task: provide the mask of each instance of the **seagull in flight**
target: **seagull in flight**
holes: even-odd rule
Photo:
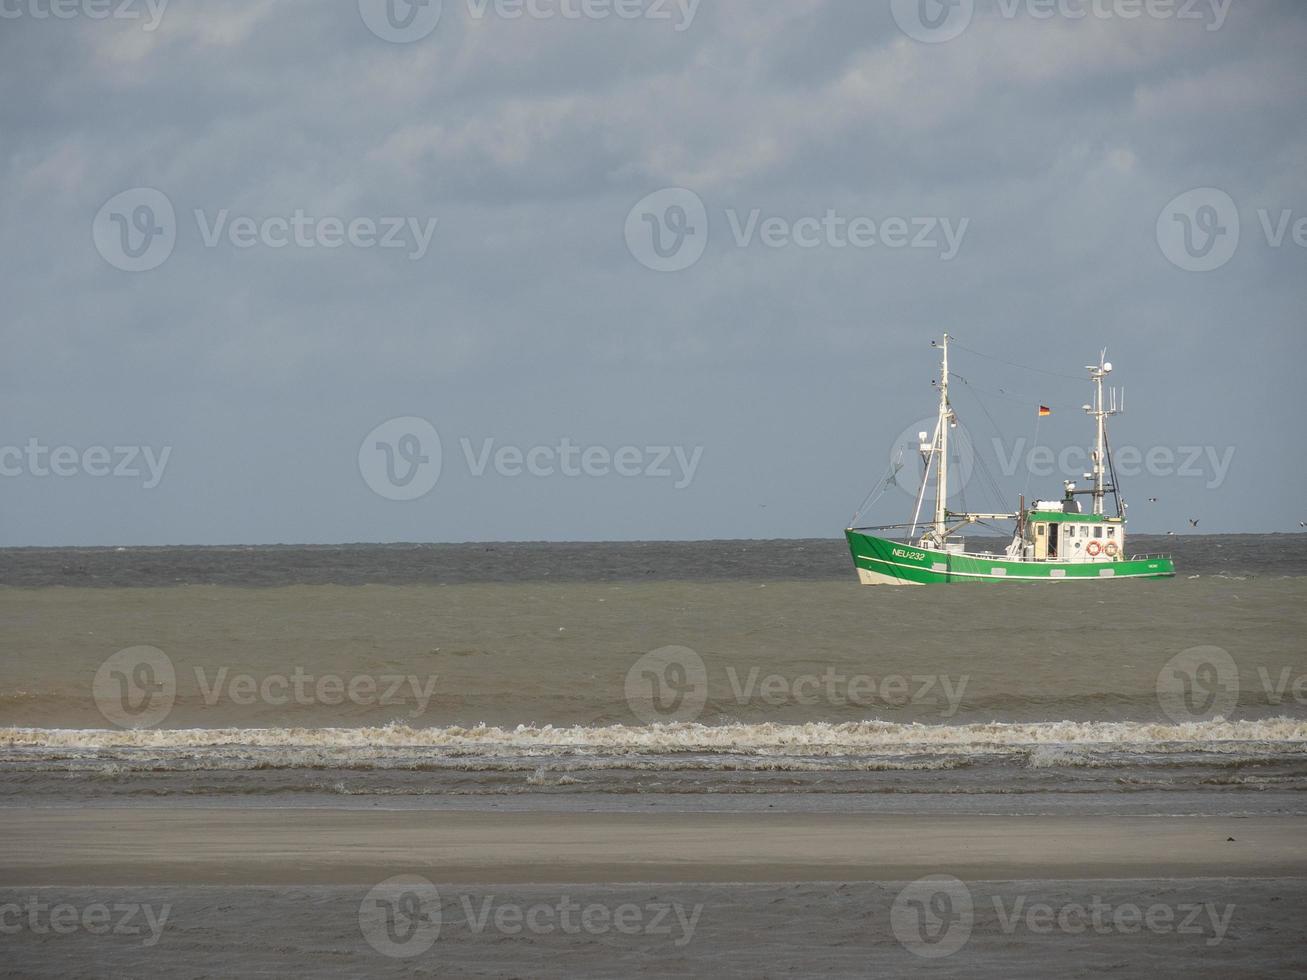
[[[1199,519],[1189,519],[1189,523],[1191,527],[1197,527],[1199,523]]]
[[[1148,501],[1154,503],[1158,502],[1159,498],[1155,497],[1150,497],[1149,496]]]

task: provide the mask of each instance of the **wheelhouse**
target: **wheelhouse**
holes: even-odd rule
[[[1028,554],[1036,560],[1056,559],[1061,560],[1111,561],[1123,559],[1125,554],[1125,523],[1122,518],[1037,509],[1029,512],[1026,519]]]

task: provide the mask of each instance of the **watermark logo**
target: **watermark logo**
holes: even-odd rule
[[[90,446],[83,449],[66,445],[49,447],[33,436],[24,446],[0,446],[0,477],[26,476],[40,478],[52,476],[66,478],[82,475],[98,478],[104,477],[140,479],[145,490],[154,489],[160,484],[172,452],[172,446],[163,446],[158,452],[152,446]]]
[[[478,443],[465,436],[457,440],[462,453],[451,455],[451,460],[461,460],[472,478],[482,478],[491,472],[502,478],[646,478],[672,481],[673,490],[684,490],[692,484],[704,452],[704,446],[662,445],[622,445],[614,449],[601,445],[586,445],[564,436],[556,444],[516,445],[485,438]],[[390,500],[414,500],[433,489],[442,472],[441,440],[433,425],[423,418],[407,417],[385,421],[365,437],[358,454],[359,469],[368,487]]]
[[[1156,684],[1158,700],[1164,714],[1174,722],[1181,724],[1211,720],[1218,717],[1227,718],[1238,702],[1240,686],[1237,666],[1228,651],[1216,646],[1200,646],[1186,649],[1169,660],[1159,673]]]
[[[8,902],[0,905],[0,935],[12,935],[27,932],[37,935],[65,935],[81,931],[96,936],[143,937],[139,943],[144,948],[154,947],[159,941],[173,908],[169,902],[157,907],[151,904],[132,902],[93,902],[82,905],[70,903],[48,903],[32,894],[22,902]]]
[[[820,673],[785,674],[764,672],[756,665],[743,670],[732,665],[725,667],[724,678],[730,692],[729,698],[739,707],[755,706],[780,707],[790,705],[897,709],[910,706],[936,707],[942,717],[953,717],[960,708],[971,675],[888,674],[877,676],[861,673],[847,673],[831,665]],[[706,664],[696,651],[682,646],[667,646],[641,656],[628,670],[625,681],[625,696],[633,713],[644,723],[697,721],[706,705],[709,680]]]
[[[1236,446],[1157,445],[1144,447],[1124,443],[1113,450],[1112,461],[1118,477],[1131,478],[1144,475],[1160,479],[1201,479],[1205,489],[1220,489],[1230,472],[1236,455]],[[996,473],[1007,479],[1022,473],[1035,478],[1059,477],[1063,482],[1085,479],[1093,466],[1089,449],[1079,445],[1064,446],[1059,450],[1023,437],[1007,442],[996,436],[982,452],[997,463]],[[883,486],[894,486],[914,500],[918,495],[928,456],[924,453],[934,449],[936,418],[924,418],[904,428],[889,445],[887,474]],[[977,449],[970,431],[960,422],[949,427],[949,485],[952,492],[968,486],[977,468]],[[938,475],[938,459],[931,459],[929,478],[926,482],[926,501],[932,501]]]
[[[175,702],[177,690],[175,669],[171,659],[159,648],[144,645],[123,649],[106,659],[98,669],[93,682],[92,693],[97,708],[110,723],[125,729],[143,729],[160,724],[170,713]]]
[[[1206,31],[1217,31],[1224,25],[1234,0],[995,0],[986,11],[1001,20],[1010,21],[1022,17],[1039,22],[1055,20],[1077,22],[1087,19],[1133,21],[1143,18],[1161,21],[1202,22]],[[891,11],[896,24],[905,35],[924,43],[943,43],[957,38],[971,25],[975,11],[975,0],[891,0]]]
[[[666,646],[650,652],[639,658],[627,672],[624,687],[627,704],[636,717],[646,724],[688,722],[696,720],[704,709],[707,698],[707,671],[703,660],[696,651],[684,646]]]
[[[688,30],[696,17],[700,0],[467,0],[469,15],[479,21],[492,12],[500,19],[517,20],[525,17],[535,20],[550,20],[554,19],[603,21],[615,18],[621,20],[671,21],[679,15],[672,29],[678,33]]]
[[[1211,272],[1227,264],[1240,246],[1243,224],[1237,204],[1229,194],[1217,188],[1203,187],[1184,192],[1168,203],[1159,216],[1156,227],[1157,242],[1164,256],[1178,268],[1191,272]],[[1256,212],[1256,228],[1268,248],[1280,249],[1290,242],[1299,248],[1307,249],[1307,217],[1297,213],[1291,208],[1259,208]]]
[[[210,216],[204,209],[195,209],[193,213],[203,246],[210,249],[218,248],[225,239],[230,246],[242,250],[263,247],[276,250],[291,247],[307,249],[337,249],[347,245],[357,249],[404,249],[409,261],[420,261],[429,251],[439,220],[434,217],[422,219],[412,216],[359,216],[346,219],[338,216],[315,217],[299,207],[288,215],[253,216],[239,215],[233,217],[229,209],[220,208]]]
[[[1134,477],[1146,474],[1155,478],[1203,479],[1205,490],[1222,487],[1236,455],[1236,446],[1140,446],[1125,444],[1113,449],[1112,460],[1117,477]],[[1011,477],[1020,471],[1037,478],[1059,475],[1064,479],[1084,478],[1092,463],[1088,449],[1077,445],[1067,446],[1057,452],[1047,445],[1032,444],[1020,437],[1008,449],[999,439],[993,439],[993,448],[1002,476]]]
[[[137,187],[117,194],[104,203],[92,221],[93,242],[100,255],[112,266],[125,272],[146,272],[161,266],[172,254],[177,238],[177,223],[174,208],[168,196],[155,188]]]
[[[1211,272],[1227,264],[1240,246],[1243,225],[1237,204],[1229,194],[1219,189],[1204,187],[1184,192],[1168,203],[1159,216],[1156,227],[1157,241],[1164,256],[1178,268],[1191,272]],[[1280,249],[1288,242],[1307,250],[1307,217],[1296,213],[1292,208],[1258,208],[1256,227],[1269,249]]]
[[[970,218],[886,216],[848,215],[828,207],[821,216],[807,215],[796,218],[764,213],[762,208],[743,210],[730,206],[723,211],[723,224],[729,230],[731,243],[735,248],[798,249],[910,249],[935,251],[941,261],[951,261],[959,253],[970,224]],[[644,197],[627,214],[624,233],[629,252],[642,266],[658,272],[678,272],[692,267],[703,255],[710,237],[708,212],[701,198],[690,189],[672,186]]]
[[[678,272],[693,266],[702,256],[707,246],[709,226],[706,208],[701,198],[693,191],[680,187],[668,187],[650,194],[638,201],[629,211],[625,225],[625,239],[630,254],[643,266],[657,272]]]
[[[897,940],[912,953],[923,958],[932,959],[948,956],[960,950],[970,938],[975,919],[972,892],[962,881],[952,876],[939,874],[924,877],[910,883],[901,890],[893,901],[890,912],[891,929]]]
[[[1034,935],[1082,935],[1091,932],[1097,935],[1116,934],[1128,935],[1146,932],[1157,935],[1203,936],[1208,947],[1219,945],[1227,933],[1236,906],[1232,904],[1218,905],[1212,902],[1167,904],[1155,902],[1145,906],[1130,902],[1114,904],[1094,895],[1088,903],[1070,902],[1056,906],[1045,902],[1028,902],[1027,896],[1021,894],[1009,905],[999,896],[993,896],[992,900],[1000,930],[1005,935],[1014,935],[1019,928]]]
[[[613,19],[624,21],[674,21],[673,30],[679,33],[688,30],[696,17],[700,0],[467,0],[466,7],[469,19],[480,21],[492,16],[503,21],[531,20],[606,21]],[[373,34],[388,42],[406,44],[421,40],[431,34],[439,24],[442,13],[442,0],[358,0],[359,12],[364,23]]]
[[[211,212],[199,207],[192,212],[201,247],[211,250],[226,246],[242,251],[261,247],[273,250],[290,248],[329,251],[347,247],[363,250],[402,250],[410,261],[419,262],[429,253],[439,222],[439,218],[396,215],[342,217],[311,215],[302,206],[284,214],[258,215],[234,214],[226,207]],[[134,188],[114,196],[102,206],[92,222],[92,238],[98,252],[112,267],[129,272],[143,272],[157,268],[171,257],[179,236],[179,224],[170,198],[155,188]]]
[[[154,32],[160,25],[169,0],[0,0],[0,20],[27,18],[35,20],[70,20],[81,17],[91,20],[120,20],[143,21],[142,28],[145,32]]]
[[[1230,261],[1238,247],[1241,231],[1239,210],[1230,195],[1216,188],[1204,187],[1191,190],[1174,197],[1163,209],[1156,223],[1157,241],[1164,256],[1177,267],[1189,272],[1207,272],[1220,268]]]
[[[1273,676],[1271,668],[1266,665],[1259,665],[1257,671],[1267,703],[1272,706],[1281,706],[1288,700],[1301,707],[1307,705],[1307,673],[1299,673],[1295,675],[1292,667],[1282,666]]]
[[[952,40],[964,32],[971,23],[974,13],[974,0],[891,0],[891,13],[897,25],[907,36],[924,43],[940,43]]]
[[[475,937],[494,935],[510,939],[522,936],[640,936],[669,938],[675,947],[684,948],[692,941],[704,908],[703,904],[686,905],[679,902],[616,903],[578,902],[568,894],[527,904],[501,900],[493,894],[475,896],[464,893],[456,898],[464,920],[444,923],[447,928],[464,927]],[[359,907],[360,928],[366,941],[384,956],[408,960],[429,951],[442,934],[441,900],[433,883],[419,875],[399,875],[372,888]]]
[[[470,931],[479,936],[491,931],[503,936],[564,934],[600,936],[614,934],[630,936],[669,937],[678,949],[691,943],[704,907],[701,902],[688,907],[678,902],[649,902],[642,905],[630,902],[613,905],[595,902],[583,904],[564,894],[556,901],[543,901],[525,905],[513,902],[499,902],[494,895],[483,896],[478,902],[468,895],[461,895],[459,899]]]
[[[741,706],[760,703],[773,707],[788,705],[811,706],[821,704],[833,707],[892,708],[929,705],[938,707],[941,717],[952,717],[958,712],[971,676],[886,674],[878,677],[867,674],[847,674],[831,666],[820,674],[811,673],[788,676],[775,673],[763,676],[759,667],[752,667],[744,674],[731,665],[725,671],[735,703]]]
[[[691,485],[703,455],[704,446],[690,448],[680,445],[625,445],[613,450],[601,445],[586,446],[563,436],[556,445],[515,446],[510,444],[497,445],[494,439],[483,439],[479,447],[464,436],[459,440],[463,458],[472,477],[480,478],[491,468],[499,477],[514,478],[526,475],[537,478],[566,477],[606,478],[613,475],[624,478],[670,479],[674,490],[683,490]]]
[[[411,959],[429,951],[439,937],[441,929],[441,901],[436,887],[426,878],[416,875],[396,875],[371,888],[360,904],[358,918],[362,935],[373,949],[385,956],[397,959]]]
[[[373,34],[382,40],[393,43],[410,43],[421,40],[431,34],[439,24],[443,8],[443,0],[358,0],[358,9],[363,22]]]
[[[926,482],[926,501],[933,499],[934,489],[938,484],[938,458],[927,456],[923,449],[933,451],[937,417],[922,418],[904,428],[890,445],[886,483],[894,486],[914,500],[919,494],[927,460],[930,460],[929,478]],[[975,449],[968,430],[959,423],[949,429],[949,488],[964,488],[971,479],[976,463]]]
[[[374,428],[364,439],[358,451],[358,466],[365,483],[378,495],[393,501],[410,501],[425,496],[435,487],[442,471],[442,448],[438,433],[430,422],[420,417],[401,417],[386,421]]]
[[[410,716],[417,717],[425,713],[435,691],[438,675],[427,675],[424,680],[415,675],[381,674],[356,674],[347,677],[332,673],[317,675],[308,672],[300,665],[289,674],[274,673],[259,677],[246,673],[232,674],[227,667],[220,667],[211,675],[203,667],[194,667],[194,673],[204,704],[213,707],[225,698],[236,705],[249,706],[258,703],[274,706],[293,704],[302,706],[319,704],[332,706],[347,703],[363,707],[416,705]]]

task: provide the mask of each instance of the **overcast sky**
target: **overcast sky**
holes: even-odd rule
[[[275,0],[56,0],[0,0],[0,545],[52,545],[837,536],[903,440],[934,414],[935,336],[954,334],[955,407],[1009,508],[1019,492],[1052,497],[1085,463],[1046,457],[1089,441],[1085,368],[1105,345],[1128,410],[1112,422],[1133,531],[1296,531],[1306,517],[1303,366],[1307,349],[1307,11],[1296,0],[952,0],[537,0],[519,7],[506,0]],[[912,500],[893,489],[876,505],[876,520],[905,520]],[[979,465],[966,483],[967,503],[992,508]]]

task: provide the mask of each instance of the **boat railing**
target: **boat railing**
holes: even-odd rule
[[[1148,553],[1146,554],[1139,554],[1131,555],[1129,560],[1133,561],[1157,559],[1169,559],[1173,556],[1169,553]]]

